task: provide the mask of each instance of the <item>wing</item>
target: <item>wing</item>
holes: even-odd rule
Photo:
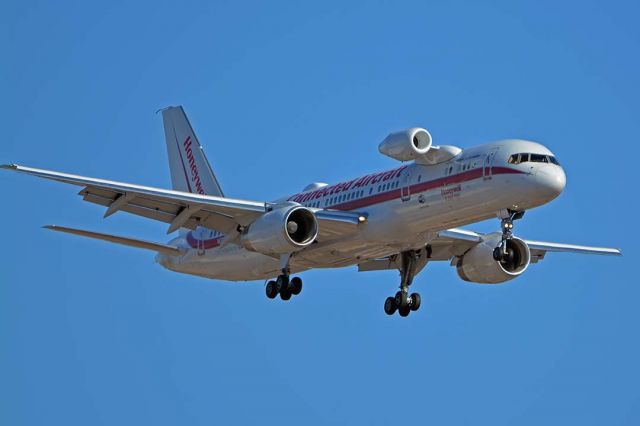
[[[483,234],[461,229],[452,229],[438,232],[438,236],[432,243],[434,255],[437,249],[440,255],[447,253],[451,254],[451,257],[462,255],[469,249],[482,240]],[[524,239],[525,243],[528,245],[531,252],[531,262],[535,263],[544,258],[547,252],[561,252],[585,254],[610,255],[622,255],[621,250],[616,248],[599,247],[528,240]],[[445,259],[433,259],[436,260],[447,260]]]
[[[535,241],[529,240],[525,240],[530,249],[532,258],[532,263],[542,260],[547,252],[563,252],[585,254],[612,255],[621,256],[622,254],[621,250],[616,248],[598,247],[578,245]]]
[[[463,255],[474,246],[482,241],[484,234],[462,229],[450,229],[438,232],[435,238],[429,242],[427,251],[428,261],[447,261]],[[527,240],[524,240],[531,250],[531,263],[536,263],[544,258],[547,252],[562,252],[586,254],[613,255],[622,255],[621,250],[614,248],[598,247]],[[369,271],[395,269],[400,267],[396,254],[380,259],[371,259],[359,264],[358,267],[360,272]]]
[[[107,207],[105,218],[118,211],[122,211],[169,224],[168,234],[180,228],[194,229],[200,225],[226,234],[237,232],[238,226],[246,226],[273,207],[272,203],[242,200],[215,196],[203,195],[118,182],[15,165],[2,165],[0,167],[52,180],[83,187],[79,194],[86,201]],[[326,239],[356,231],[358,224],[365,221],[366,217],[361,214],[353,212],[329,211],[312,209],[318,220],[319,228],[319,238]]]

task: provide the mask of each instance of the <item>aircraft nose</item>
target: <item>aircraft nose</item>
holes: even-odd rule
[[[555,166],[546,168],[538,174],[539,182],[549,199],[555,198],[561,194],[566,185],[566,176],[564,170],[559,166]]]

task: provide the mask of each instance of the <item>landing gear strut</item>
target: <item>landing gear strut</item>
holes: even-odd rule
[[[279,294],[282,300],[289,300],[294,295],[300,294],[302,287],[302,282],[301,278],[297,277],[290,278],[290,272],[289,263],[290,255],[283,255],[280,260],[281,268],[281,275],[278,276],[276,280],[272,280],[268,281],[265,291],[268,298],[273,299]]]
[[[498,246],[494,249],[493,254],[494,260],[499,261],[507,260],[510,256],[514,255],[508,249],[507,241],[513,237],[513,221],[520,219],[524,216],[525,211],[516,211],[508,209],[505,214],[501,214],[502,221],[501,219],[502,238]]]
[[[417,311],[421,304],[421,296],[417,293],[409,294],[409,287],[412,283],[416,269],[416,262],[419,255],[414,249],[400,253],[401,269],[400,268],[401,277],[400,291],[398,291],[394,297],[389,297],[385,300],[384,307],[386,315],[393,315],[397,310],[400,316],[404,317],[408,316],[411,311]]]

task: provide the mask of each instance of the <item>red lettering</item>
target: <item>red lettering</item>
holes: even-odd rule
[[[186,155],[191,171],[191,178],[195,185],[197,193],[204,195],[205,193],[203,188],[202,183],[191,147],[192,143],[189,135],[184,142],[183,145],[185,149]]]

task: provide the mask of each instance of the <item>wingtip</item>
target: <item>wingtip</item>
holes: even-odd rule
[[[16,170],[18,167],[18,165],[16,164],[0,164],[0,168],[5,169]]]
[[[164,107],[160,108],[156,111],[156,115],[157,114],[166,110],[175,108],[179,108],[182,106],[180,105],[171,105]]]
[[[54,230],[58,227],[55,225],[46,225],[42,226],[43,229],[47,229]]]

